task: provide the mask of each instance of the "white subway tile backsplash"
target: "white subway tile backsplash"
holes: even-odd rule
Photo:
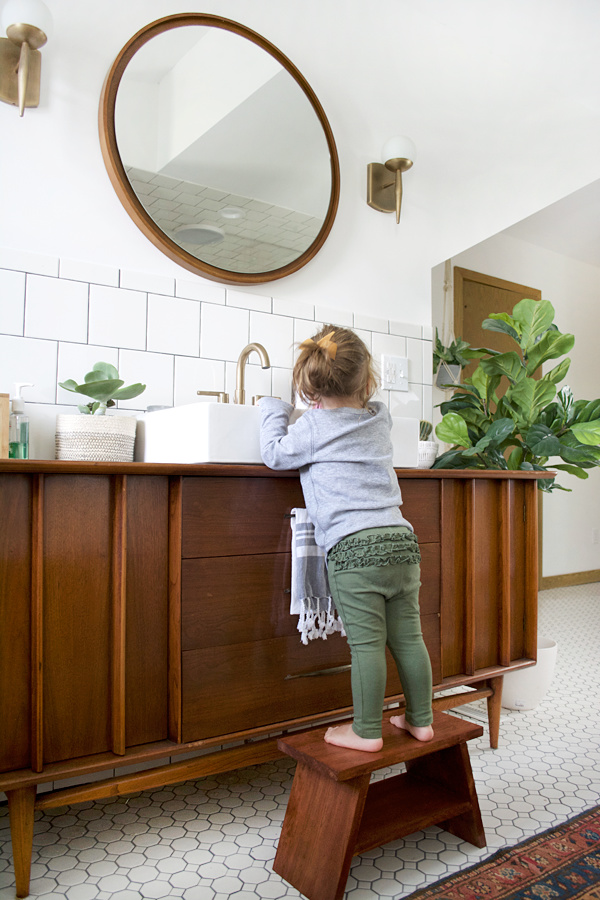
[[[294,360],[294,322],[292,318],[276,316],[262,313],[250,312],[250,341],[261,343],[267,351],[271,365],[282,367],[292,367]],[[254,353],[249,360],[254,363],[258,361],[258,356]]]
[[[29,436],[30,434],[29,454],[31,459],[55,459],[56,453],[55,446],[56,418],[58,414],[72,414],[79,415],[76,409],[71,406],[58,406],[46,404],[33,404],[26,404],[26,411],[30,419]]]
[[[422,385],[409,382],[409,389],[407,392],[395,391],[390,391],[390,403],[389,407],[392,416],[399,417],[405,417],[422,418]]]
[[[315,308],[315,318],[324,323],[348,327],[353,327],[354,319],[352,312],[318,305]]]
[[[147,348],[150,351],[164,352],[185,356],[198,356],[200,343],[200,305],[199,301],[148,294],[148,305]]]
[[[11,270],[0,270],[0,333],[19,335],[23,335],[24,327],[25,287],[25,273]]]
[[[147,294],[142,292],[95,285],[90,285],[89,341],[94,344],[143,350],[146,346],[147,304]]]
[[[143,272],[137,272],[126,270],[121,270],[120,277],[120,287],[131,290],[151,292],[170,296],[174,296],[175,292],[175,281],[174,277],[167,276]]]
[[[242,308],[267,313],[271,313],[272,303],[270,296],[256,295],[236,290],[227,289],[226,294],[226,304],[229,306]]]
[[[315,314],[315,309],[313,304],[285,299],[273,298],[273,313],[276,315],[309,320],[314,320]]]
[[[198,390],[221,392],[225,390],[225,363],[221,361],[187,357],[175,357],[174,406],[211,400],[215,402],[216,398],[205,398],[197,395]]]
[[[292,374],[290,369],[282,369],[274,367],[272,370],[271,385],[271,392],[272,396],[278,397],[287,402],[292,402]]]
[[[119,374],[127,386],[138,382],[146,384],[146,389],[141,395],[128,401],[118,401],[118,409],[143,410],[152,405],[173,406],[174,360],[172,355],[124,349],[119,351]]]
[[[60,258],[59,272],[60,278],[118,287],[119,283],[119,268],[80,261]]]
[[[394,335],[385,335],[378,333],[373,333],[371,352],[377,364],[380,365],[380,358],[381,354],[389,354],[403,357],[407,357],[407,352],[406,348],[407,342],[406,338]]]
[[[354,313],[354,326],[357,330],[359,328],[385,334],[389,333],[389,321],[378,317],[369,316],[359,313]]]
[[[434,419],[433,418],[434,414],[433,407],[433,389],[431,385],[424,384],[422,392],[423,394],[423,406],[421,418],[433,423]]]
[[[59,267],[59,261],[58,257],[49,256],[26,251],[15,250],[7,248],[0,248],[0,268],[19,270],[26,273],[58,277]]]
[[[28,275],[26,282],[25,321],[25,336],[85,343],[88,338],[88,285],[84,283],[36,275]]]
[[[300,319],[294,321],[294,360],[296,356],[296,351],[299,344],[306,339],[311,338],[321,330],[324,322],[318,321],[311,322]]]
[[[222,307],[206,303],[201,303],[200,356],[207,358],[237,361],[241,351],[249,341],[249,311],[230,307]]]
[[[15,382],[32,383],[34,387],[23,389],[23,398],[26,402],[55,403],[57,359],[57,342],[13,336],[0,335],[0,392],[9,393],[12,399],[14,395],[13,386]]]
[[[223,305],[225,305],[226,290],[222,286],[199,279],[192,281],[176,278],[176,296],[181,298],[201,301]]]
[[[423,384],[427,384],[431,385],[433,381],[433,360],[432,343],[429,341],[421,341],[423,364],[423,379],[422,377]]]
[[[58,370],[56,382],[56,398],[55,402],[76,407],[90,401],[83,395],[67,391],[59,386],[59,383],[72,379],[79,384],[84,383],[85,375],[91,371],[97,362],[107,362],[118,368],[118,352],[117,348],[85,344],[75,344],[60,342],[58,346]]]
[[[389,333],[408,337],[421,338],[421,326],[416,324],[412,324],[390,321],[389,324]]]
[[[423,359],[422,341],[411,338],[406,338],[407,350],[407,355],[409,363],[408,370],[409,381],[417,383],[422,383],[424,370]]]

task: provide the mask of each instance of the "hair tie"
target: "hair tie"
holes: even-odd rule
[[[337,349],[338,344],[331,339],[335,332],[333,330],[316,342],[311,338],[307,339],[300,344],[300,349],[309,349],[313,346],[317,346],[325,349],[329,356],[333,361],[336,357]]]

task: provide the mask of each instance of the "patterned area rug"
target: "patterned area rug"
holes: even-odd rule
[[[549,830],[513,847],[499,851],[484,861],[445,879],[428,888],[414,892],[404,900],[600,900],[600,806],[570,820],[557,828]]]

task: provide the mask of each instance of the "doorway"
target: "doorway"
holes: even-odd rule
[[[504,333],[484,330],[480,324],[492,313],[511,313],[516,303],[525,298],[536,300],[542,300],[541,290],[507,281],[502,279],[454,266],[453,274],[454,290],[454,334],[466,341],[473,347],[486,347],[503,353],[515,349],[514,341]],[[542,565],[543,509],[541,492],[538,491],[538,587],[543,586]],[[479,360],[473,360],[463,371],[461,380],[470,376],[478,364]]]

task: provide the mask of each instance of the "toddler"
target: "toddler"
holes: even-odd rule
[[[294,407],[283,401],[265,397],[260,400],[261,422],[261,452],[264,463],[275,470],[299,469],[307,513],[315,527],[315,540],[326,551],[330,590],[345,629],[351,652],[351,678],[354,722],[327,729],[325,741],[339,746],[375,752],[382,748],[382,716],[387,673],[385,650],[387,644],[396,664],[406,700],[406,714],[390,718],[393,725],[410,732],[418,741],[432,740],[432,678],[430,661],[422,636],[419,611],[420,557],[416,536],[400,511],[401,495],[392,463],[391,418],[385,404],[371,400],[377,386],[371,354],[361,339],[351,330],[328,326],[302,344],[293,372],[294,391],[311,406],[288,432],[288,422]]]

